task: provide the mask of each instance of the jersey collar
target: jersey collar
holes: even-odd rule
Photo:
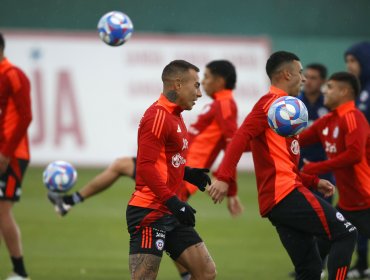
[[[271,85],[269,91],[271,93],[281,96],[286,96],[288,95],[285,91],[281,89]]]
[[[170,113],[180,114],[183,110],[181,107],[176,104],[169,101],[166,96],[162,93],[159,98],[157,104],[163,107]]]
[[[338,106],[335,110],[338,114],[340,116],[342,116],[348,112],[354,109],[355,107],[355,102],[353,101],[349,101],[345,103]]]
[[[233,95],[232,90],[229,89],[225,89],[214,93],[212,97],[213,99],[218,100],[228,99],[232,98]]]

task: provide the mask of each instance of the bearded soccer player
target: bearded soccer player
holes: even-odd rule
[[[302,174],[298,171],[299,153],[298,137],[283,137],[278,135],[268,126],[267,113],[270,106],[277,98],[284,96],[297,96],[305,78],[302,73],[302,66],[299,59],[295,54],[283,51],[272,53],[266,64],[266,72],[271,81],[271,86],[269,92],[261,97],[236,133],[228,147],[217,174],[217,180],[210,188],[210,194],[215,203],[220,203],[226,194],[230,184],[234,179],[235,169],[242,154],[249,145],[252,152],[257,182],[259,206],[262,217],[267,217],[275,227],[283,244],[289,255],[295,267],[296,279],[308,279],[319,280],[321,275],[322,263],[316,244],[315,235],[331,241],[331,249],[328,260],[329,280],[344,280],[351,261],[351,256],[354,248],[357,231],[342,215],[327,202],[309,190],[309,188],[317,189],[326,196],[332,195],[334,187],[330,182],[312,175]]]
[[[24,265],[22,245],[20,231],[12,212],[12,208],[15,202],[19,201],[21,194],[21,183],[30,159],[27,131],[29,125],[32,119],[30,93],[30,82],[22,70],[12,64],[4,55],[5,41],[1,33],[0,36],[0,238],[4,240],[10,256],[13,266],[13,273],[6,280],[14,280],[29,279]]]
[[[182,186],[183,179],[187,180],[204,190],[205,184],[200,187],[199,181],[208,181],[209,177],[195,168],[185,168],[186,158],[188,147],[187,130],[181,115],[182,110],[191,110],[197,99],[201,97],[200,86],[197,67],[183,60],[175,60],[168,64],[162,72],[163,92],[155,103],[147,109],[140,122],[138,134],[138,145],[136,177],[136,188],[127,206],[126,217],[130,239],[129,265],[132,279],[156,279],[164,249],[173,260],[185,267],[195,279],[214,279],[216,275],[215,265],[204,243],[195,230],[195,210],[187,203],[180,200],[176,195],[177,190]]]

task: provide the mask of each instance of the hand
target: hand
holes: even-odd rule
[[[182,224],[194,227],[195,225],[195,216],[196,210],[192,208],[189,204],[180,200],[179,200],[177,196],[173,196],[167,200],[165,204],[167,207],[179,221]]]
[[[333,195],[335,191],[335,186],[329,181],[324,179],[320,179],[317,188],[317,190],[324,195],[325,198]]]
[[[10,160],[10,159],[11,158],[7,157],[1,153],[0,154],[0,174],[1,174],[5,173],[8,167]]]
[[[232,217],[234,217],[238,216],[242,214],[244,210],[244,208],[241,202],[240,201],[238,196],[229,196],[231,197],[227,197],[227,206],[230,213]]]
[[[229,186],[228,185],[226,182],[216,180],[208,189],[210,195],[214,203],[221,203],[227,194]]]
[[[203,168],[197,168],[185,167],[184,177],[183,179],[188,182],[198,187],[198,189],[204,192],[207,185],[211,185],[211,180],[207,173],[209,172],[209,169]]]

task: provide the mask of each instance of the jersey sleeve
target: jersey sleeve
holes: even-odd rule
[[[251,140],[261,134],[268,126],[266,111],[264,109],[264,105],[268,102],[266,102],[265,98],[261,98],[259,102],[255,105],[251,112],[245,119],[241,126],[236,132],[230,143],[227,148],[223,159],[217,173],[217,179],[228,183],[229,185],[235,183],[236,167],[238,163],[243,152],[248,149]]]
[[[320,142],[320,133],[323,121],[325,117],[318,119],[310,126],[306,128],[303,132],[299,134],[299,143],[301,147],[303,147]]]
[[[5,81],[8,85],[6,86],[11,93],[9,97],[10,98],[9,102],[13,102],[14,106],[12,110],[14,109],[16,113],[17,117],[12,120],[16,123],[13,123],[10,131],[7,132],[7,136],[3,146],[0,151],[4,155],[9,157],[13,155],[15,150],[18,146],[23,137],[27,134],[28,127],[31,122],[32,118],[31,104],[30,91],[30,84],[28,78],[21,72],[15,68],[10,69],[12,70],[7,71]]]
[[[303,173],[300,173],[300,176],[302,180],[302,183],[305,187],[316,190],[317,189],[320,178],[316,175],[312,175]]]
[[[171,197],[176,194],[167,187],[167,174],[164,166],[157,164],[164,152],[165,144],[170,133],[170,127],[166,121],[166,113],[159,108],[156,113],[143,119],[141,125],[140,124],[138,147],[139,145],[138,163],[141,169],[141,175],[144,181],[154,194],[164,202]]]
[[[308,164],[304,165],[302,171],[306,173],[313,174],[324,174],[332,171],[336,169],[343,168],[347,166],[351,166],[360,162],[366,147],[367,138],[364,138],[362,134],[364,133],[368,134],[368,127],[363,126],[359,125],[357,118],[351,118],[351,124],[343,117],[343,131],[345,143],[345,151],[339,154],[335,157],[324,161],[316,162],[312,162]]]

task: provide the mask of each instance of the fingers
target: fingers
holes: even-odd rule
[[[216,181],[215,183],[210,186],[209,191],[211,197],[214,203],[221,203],[227,193],[227,191],[228,185],[224,183],[222,182]],[[226,190],[225,188],[224,184],[225,185],[226,185]]]

